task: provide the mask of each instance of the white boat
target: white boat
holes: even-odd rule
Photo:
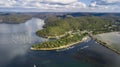
[[[35,65],[34,63],[34,67],[38,67]]]
[[[75,47],[76,46],[72,46],[70,47],[57,50],[55,51],[59,52],[71,49]]]
[[[81,50],[89,47],[90,46],[85,46],[81,48]]]

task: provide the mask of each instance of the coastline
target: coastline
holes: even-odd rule
[[[52,48],[43,48],[37,49],[32,47],[29,49],[34,50],[44,50],[42,51],[47,50],[57,50],[67,48],[77,44],[82,42],[83,41],[80,41],[76,42],[66,45],[58,47]]]
[[[110,45],[105,42],[101,41],[95,41],[101,44],[103,46],[113,51],[118,54],[120,54],[120,52],[111,46],[108,46]]]
[[[119,51],[113,47],[112,46],[111,47],[109,43],[102,41],[93,36],[93,39],[98,43],[103,46],[107,48],[120,55],[120,51]]]

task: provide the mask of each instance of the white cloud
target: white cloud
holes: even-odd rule
[[[94,2],[91,2],[90,7],[96,7],[97,6],[96,1],[92,1]]]
[[[120,0],[92,0],[92,2],[95,2],[99,5],[116,5],[120,4]]]
[[[104,1],[108,3],[120,2],[120,0],[102,0],[100,1]]]
[[[41,0],[41,2],[50,3],[58,3],[67,4],[77,2],[77,0]]]
[[[9,9],[8,8],[15,11],[16,9],[16,11],[21,10],[26,10],[24,9],[28,10],[45,11],[43,10],[50,11],[102,11],[109,10],[107,11],[118,9],[120,10],[120,8],[117,6],[120,6],[120,0],[92,0],[91,4],[89,6],[86,4],[77,0],[0,0],[0,11],[3,10],[7,9],[5,10]]]
[[[107,12],[114,11],[112,12],[120,11],[120,7],[119,9],[120,4],[120,0],[92,0],[91,4],[90,5],[90,9],[104,11],[109,11]]]
[[[58,10],[63,10],[63,11],[67,9],[71,9],[69,10],[73,9],[84,8],[86,8],[86,4],[78,1],[79,0],[1,0],[0,3],[0,7],[8,7],[8,6],[12,8],[30,8],[43,9]]]

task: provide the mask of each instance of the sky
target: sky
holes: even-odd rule
[[[19,12],[120,12],[120,0],[0,0],[0,12],[10,11]]]

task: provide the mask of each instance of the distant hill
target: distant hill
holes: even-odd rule
[[[33,17],[42,18],[40,19],[45,19],[47,22],[48,20],[47,19],[49,19],[51,17],[58,17],[62,18],[69,17],[73,17],[88,16],[97,16],[107,19],[111,21],[115,21],[120,22],[120,13],[92,13],[80,12],[82,13],[78,12],[74,13],[64,12],[29,12],[25,13],[27,12],[23,13],[10,13],[0,12],[0,23],[7,23],[12,24],[10,23],[14,24],[13,23],[19,24],[17,23],[23,23],[28,20],[32,18]]]

